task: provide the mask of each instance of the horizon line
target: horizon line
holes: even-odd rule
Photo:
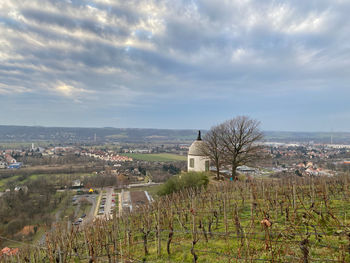
[[[207,131],[210,129],[194,128],[165,128],[143,127],[117,127],[107,126],[103,127],[83,126],[57,126],[35,125],[29,125],[9,124],[0,124],[0,127],[20,127],[41,128],[67,128],[94,129],[136,129],[157,130],[181,130],[196,131],[200,130],[203,131]],[[316,131],[288,130],[260,130],[263,132],[272,132],[293,133],[326,133],[330,134],[343,133],[350,133],[350,131]]]

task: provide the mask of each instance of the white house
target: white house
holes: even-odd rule
[[[202,141],[201,137],[201,133],[199,130],[197,140],[193,142],[189,149],[188,154],[188,171],[192,171],[199,172],[209,171],[209,167],[210,163],[208,157],[202,153],[201,149],[205,143],[205,142]]]
[[[7,167],[7,164],[5,162],[1,161],[0,162],[0,169],[3,169]]]

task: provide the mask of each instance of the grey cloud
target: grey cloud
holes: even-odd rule
[[[0,53],[14,56],[0,60],[0,83],[25,86],[29,92],[39,94],[53,86],[56,82],[77,83],[85,90],[96,91],[92,97],[89,93],[80,95],[92,106],[95,100],[103,99],[105,94],[116,94],[120,97],[117,105],[121,105],[122,97],[129,102],[142,94],[144,105],[167,93],[179,97],[200,94],[204,97],[234,96],[238,91],[273,93],[278,89],[295,90],[323,88],[333,85],[340,90],[346,88],[349,80],[350,51],[348,45],[350,38],[350,31],[347,19],[350,4],[323,0],[275,1],[147,1],[149,8],[141,1],[122,1],[118,3],[108,4],[101,1],[52,1],[45,1],[45,8],[40,10],[29,2],[22,6],[18,4],[14,10],[26,20],[10,15],[12,10],[6,10],[0,19],[0,30],[9,45],[0,46]],[[313,23],[301,25],[308,17],[319,18],[322,28],[317,28]],[[102,23],[97,15],[87,15],[88,4],[106,21]],[[83,31],[78,34],[66,34],[57,27],[73,32]],[[112,95],[108,99],[108,105],[113,105]],[[48,97],[53,98],[56,94],[50,93]],[[127,91],[134,96],[127,97]]]
[[[52,14],[42,11],[34,9],[26,9],[22,10],[22,14],[28,19],[34,20],[40,23],[52,25],[57,25],[73,31],[77,29],[82,29],[90,32],[95,34],[100,37],[104,38],[108,38],[112,36],[125,37],[130,34],[127,30],[122,27],[110,26],[106,26],[92,19],[76,18],[63,14]]]

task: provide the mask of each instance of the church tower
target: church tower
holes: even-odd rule
[[[197,140],[193,142],[189,149],[188,156],[188,171],[202,172],[209,171],[209,158],[201,152],[201,148],[205,143],[201,138],[201,133],[199,130]]]

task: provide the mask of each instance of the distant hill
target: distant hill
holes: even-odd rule
[[[147,141],[170,142],[189,142],[195,139],[197,135],[197,130],[178,130],[156,129],[121,128],[84,128],[52,127],[30,126],[8,126],[0,125],[0,142],[20,142],[43,141],[62,142],[66,143],[85,142],[94,142],[96,137],[96,142],[112,142],[116,141],[123,142],[143,142]]]
[[[334,133],[328,132],[291,132],[269,131],[265,131],[265,141],[284,142],[292,143],[294,142],[307,143],[312,141],[315,143],[320,143],[329,144],[332,142],[335,144],[350,144],[350,132],[332,132]]]
[[[109,127],[103,128],[86,128],[52,127],[30,126],[14,126],[0,125],[0,142],[21,142],[44,141],[67,143],[75,143],[79,142],[92,143],[95,139],[95,133],[97,142],[149,142],[168,142],[189,143],[197,137],[197,130],[154,129],[132,128],[113,128]],[[265,131],[265,141],[286,142],[308,142],[312,141],[316,143],[331,143],[331,135],[333,138],[333,143],[339,143],[350,144],[350,133],[333,133],[311,132],[291,132]]]

